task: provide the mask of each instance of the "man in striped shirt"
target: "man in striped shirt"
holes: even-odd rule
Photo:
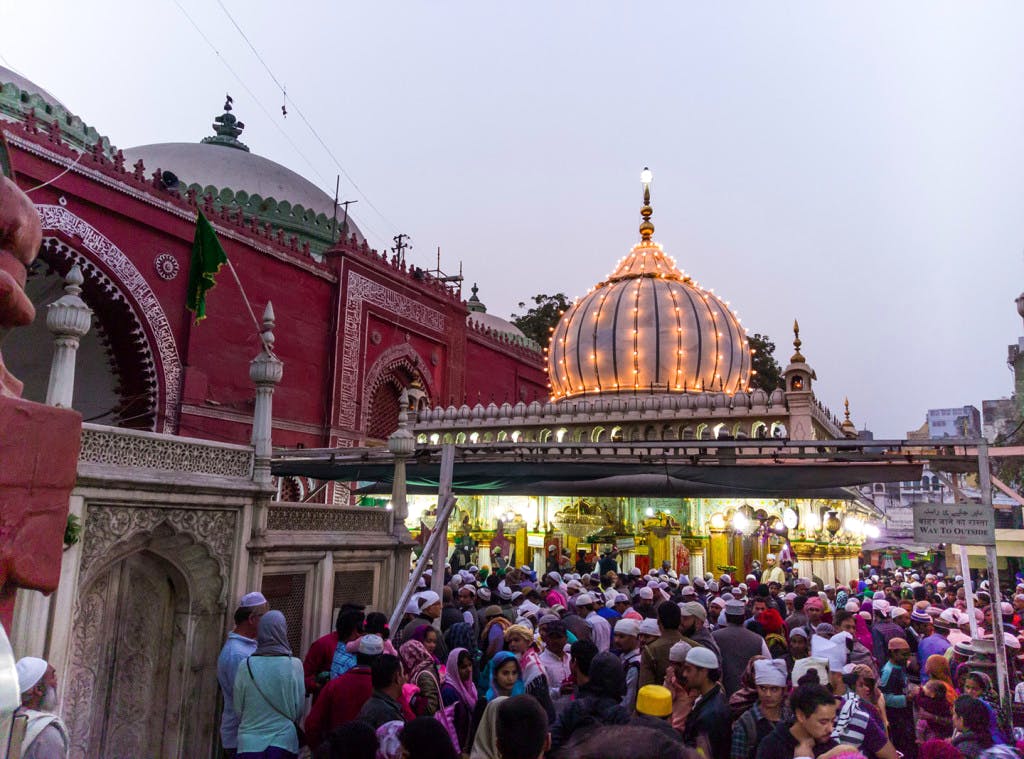
[[[847,690],[841,699],[832,736],[839,744],[855,746],[869,759],[897,759],[898,753],[888,738],[880,713],[874,704],[878,698],[877,682],[874,672],[866,664],[848,664],[843,670],[843,680]]]

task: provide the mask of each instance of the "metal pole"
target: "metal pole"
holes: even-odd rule
[[[433,556],[433,569],[431,585],[431,589],[441,597],[444,585],[445,567],[447,562],[448,546],[448,513],[442,519],[441,506],[451,495],[455,449],[453,444],[442,445],[442,455],[440,469],[437,517],[434,532],[439,534],[439,538],[436,544],[436,552]],[[429,555],[424,551],[424,556]]]
[[[1004,720],[1004,724],[1009,724],[1008,715],[1010,706],[1006,656],[1001,605],[1002,599],[997,564],[996,549],[994,545],[986,547],[986,558],[988,566],[993,622],[993,633],[1000,707]],[[979,482],[981,491],[982,505],[993,509],[992,497],[991,474],[989,468],[988,446],[987,441],[981,440],[978,445]]]
[[[961,573],[964,579],[964,583],[965,597],[969,618],[971,634],[972,639],[977,639],[979,636],[975,614],[973,585],[970,574],[968,554],[966,546],[958,545],[961,569]]]
[[[971,580],[968,553],[965,545],[957,545],[964,585],[965,597],[972,639],[979,638],[977,622],[975,615],[974,596],[973,584]],[[954,495],[955,502],[964,502],[965,500],[959,488],[955,475],[951,474],[948,478],[939,471],[939,476],[950,488]]]
[[[420,558],[413,570],[393,612],[389,621],[390,630],[396,630],[407,605],[413,594],[416,586],[426,567],[427,562],[423,558],[431,555],[434,550],[440,533],[436,528],[428,539]],[[438,510],[438,522],[442,517],[446,521],[457,500],[453,496],[449,496],[447,501]]]

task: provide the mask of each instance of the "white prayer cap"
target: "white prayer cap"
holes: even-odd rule
[[[617,593],[614,599],[613,604],[624,603],[629,603],[629,597],[622,593]]]
[[[255,591],[243,595],[239,602],[238,606],[241,608],[246,608],[257,607],[268,603],[264,595],[261,592]]]
[[[638,630],[638,634],[644,634],[652,636],[660,637],[661,631],[656,620],[651,618],[645,618],[640,624]]]
[[[767,556],[767,560],[772,561],[776,560],[776,555],[771,553],[770,552]]]
[[[767,686],[786,687],[788,674],[785,662],[780,659],[771,660],[769,659],[755,660],[755,684],[759,686]]]
[[[567,589],[576,589],[578,590],[582,588],[581,584],[578,580],[574,579],[569,581],[567,585]]]
[[[584,592],[576,596],[575,600],[576,606],[585,606],[594,604],[594,600],[593,596],[589,593]]]
[[[909,614],[903,607],[899,606],[895,606],[891,608],[890,615],[893,620],[897,618]]]
[[[614,633],[630,636],[636,636],[639,632],[639,624],[636,620],[630,619],[620,619],[615,624],[614,629]]]
[[[359,639],[358,648],[358,653],[365,655],[378,655],[382,654],[384,649],[383,640],[381,636],[374,634],[368,634],[363,636]]]
[[[635,567],[630,570],[630,575],[634,577],[638,577],[642,574],[640,569],[636,567]]]
[[[717,656],[709,649],[702,646],[697,646],[690,649],[686,655],[685,662],[699,668],[714,670],[719,669],[719,664]]]
[[[477,592],[477,596],[484,601],[489,601],[491,598],[491,592],[489,588],[485,587],[481,587]]]
[[[553,571],[548,573],[547,577],[557,583],[561,581],[561,577],[557,571]]]
[[[847,650],[845,644],[845,638],[835,641],[814,635],[811,641],[811,656],[826,660],[831,671],[839,672],[847,662]]]
[[[644,587],[639,590],[639,598],[646,600],[653,600],[653,590],[648,587]]]
[[[849,612],[858,612],[860,608],[859,602],[855,599],[849,599],[845,606],[845,610]]]
[[[795,686],[804,675],[813,670],[818,674],[818,680],[820,684],[825,685],[829,684],[828,663],[826,659],[817,658],[812,656],[799,659],[795,661],[792,673],[792,681]]]
[[[669,661],[672,662],[682,663],[686,661],[686,657],[692,647],[690,644],[683,641],[679,641],[670,648],[669,655]]]
[[[417,602],[420,611],[432,605],[441,601],[439,595],[430,589],[419,594]]]
[[[1004,632],[1004,645],[1015,650],[1021,650],[1021,645],[1020,640],[1014,635]]]
[[[45,674],[49,665],[45,660],[37,657],[26,656],[18,660],[16,664],[16,670],[19,686],[19,692],[22,694],[34,687],[42,678]]]
[[[414,595],[410,600],[407,605],[404,613],[414,615],[419,613],[420,609],[418,603],[418,596]]]

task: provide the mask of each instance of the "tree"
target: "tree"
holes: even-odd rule
[[[561,317],[561,313],[572,305],[569,299],[563,292],[552,295],[538,294],[530,299],[536,305],[520,315],[512,314],[512,322],[529,338],[546,347],[550,341],[551,329],[556,327]],[[518,306],[520,310],[525,309],[528,303],[520,302]]]
[[[761,389],[769,393],[778,388],[783,387],[780,365],[774,356],[776,346],[767,335],[756,333],[748,338],[750,348],[752,352],[752,367],[755,373],[751,376],[751,387],[755,389]]]

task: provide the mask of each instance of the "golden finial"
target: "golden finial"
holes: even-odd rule
[[[802,344],[799,335],[800,330],[798,322],[795,318],[794,321],[793,329],[795,337],[793,343],[795,351],[791,359],[791,363],[805,363],[805,358],[800,352],[800,348]]]
[[[641,173],[641,180],[644,190],[644,204],[641,210],[642,221],[639,228],[642,240],[646,242],[650,241],[654,231],[654,226],[650,219],[653,213],[653,210],[650,204],[650,184],[653,178],[651,172],[648,167],[645,167]]]
[[[851,438],[857,438],[857,433],[856,428],[850,417],[849,402],[848,398],[844,398],[845,418],[840,427],[846,437]]]

